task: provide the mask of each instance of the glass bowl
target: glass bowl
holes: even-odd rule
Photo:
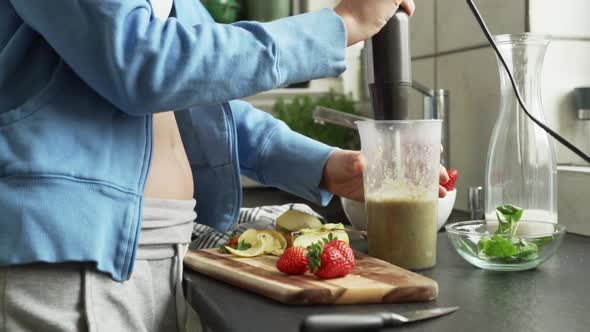
[[[538,221],[519,221],[516,234],[512,237],[505,235],[498,236],[502,239],[494,238],[494,233],[498,226],[498,221],[489,221],[479,220],[477,221],[468,221],[450,224],[446,226],[446,231],[451,242],[458,254],[471,264],[483,269],[501,271],[517,271],[535,268],[550,258],[558,249],[566,232],[566,228],[564,225]]]

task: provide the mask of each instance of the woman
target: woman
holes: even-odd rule
[[[358,152],[337,150],[294,133],[281,122],[237,99],[286,84],[340,74],[344,69],[345,47],[376,34],[401,4],[411,14],[414,8],[412,0],[344,0],[333,10],[328,9],[268,23],[242,22],[231,25],[214,24],[198,0],[14,0],[0,2],[0,153],[1,157],[0,200],[0,302],[3,308],[0,324],[7,331],[172,331],[185,329],[185,306],[180,289],[182,259],[196,213],[198,222],[224,232],[235,220],[241,203],[240,174],[326,205],[333,194],[363,200],[361,173],[365,166]]]

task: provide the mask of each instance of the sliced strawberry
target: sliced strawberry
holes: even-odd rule
[[[305,248],[299,247],[291,247],[286,249],[284,253],[279,258],[276,265],[279,271],[288,274],[293,275],[297,275],[304,274],[308,269],[308,259],[306,255],[307,253]]]
[[[345,276],[353,270],[356,264],[353,250],[349,245],[342,241],[329,238],[329,240],[325,240],[324,243],[317,243],[308,247],[308,254],[310,269],[317,277],[324,279],[336,278]]]
[[[240,245],[239,240],[239,236],[232,237],[229,241],[224,244],[219,245],[219,248],[222,253],[226,254],[230,254],[230,253],[226,248],[226,247],[230,247],[236,249],[241,246]],[[242,244],[243,245],[244,245],[243,241]]]
[[[455,169],[449,169],[447,172],[449,176],[449,181],[443,184],[444,183],[439,184],[442,186],[448,191],[451,191],[455,189],[455,184],[458,178],[459,174],[457,170]]]
[[[232,238],[225,244],[225,246],[229,246],[233,248],[237,247],[238,246],[239,236],[236,236]]]

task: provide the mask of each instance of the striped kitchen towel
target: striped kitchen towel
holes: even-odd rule
[[[322,217],[305,204],[288,204],[282,205],[265,206],[252,208],[241,208],[237,222],[230,227],[224,234],[206,225],[195,223],[193,229],[190,249],[198,249],[218,247],[219,245],[227,243],[230,239],[241,234],[246,230],[251,228],[260,229],[274,229],[276,224],[276,220],[280,215],[289,210],[298,210],[317,216],[322,222],[326,222]]]

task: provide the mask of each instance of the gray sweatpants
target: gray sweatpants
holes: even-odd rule
[[[43,331],[78,331],[101,332],[131,331],[138,332],[201,331],[198,318],[186,303],[182,294],[182,260],[191,236],[192,224],[195,217],[193,210],[195,201],[164,200],[146,199],[144,203],[144,214],[139,247],[133,273],[130,279],[124,282],[116,282],[107,275],[96,271],[91,263],[34,264],[0,267],[0,332]]]

